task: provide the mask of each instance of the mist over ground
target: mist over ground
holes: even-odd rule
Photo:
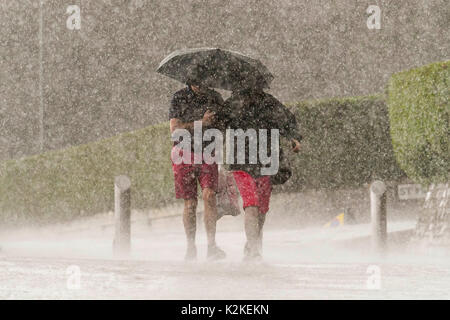
[[[209,263],[206,259],[206,238],[202,222],[198,222],[198,262],[184,263],[185,237],[180,214],[182,207],[181,203],[162,209],[143,212],[132,211],[132,255],[124,260],[112,255],[112,241],[114,234],[114,221],[112,212],[63,224],[1,231],[0,239],[3,249],[0,255],[0,298],[67,299],[288,299],[449,299],[450,261],[445,249],[424,250],[409,241],[416,223],[416,214],[414,206],[389,207],[388,233],[389,231],[388,251],[380,256],[371,249],[368,211],[357,213],[359,223],[330,228],[323,227],[329,220],[322,210],[341,212],[327,202],[311,201],[315,206],[300,205],[312,200],[312,195],[275,195],[271,211],[268,216],[264,240],[264,263],[251,264],[242,262],[245,239],[243,215],[235,217],[227,216],[220,219],[217,226],[217,242],[228,254],[227,260]],[[290,207],[285,206],[288,196],[298,198],[298,206],[291,198]],[[412,213],[405,216],[405,209]]]

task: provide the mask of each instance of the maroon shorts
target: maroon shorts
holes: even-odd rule
[[[252,177],[249,173],[242,171],[234,171],[233,174],[238,188],[241,196],[243,200],[243,208],[254,206],[259,208],[260,213],[264,214],[268,212],[269,208],[270,197],[272,189],[270,178],[270,176],[264,176],[256,178]]]
[[[206,164],[203,160],[201,164],[194,164],[194,158],[201,157],[201,154],[200,156],[191,152],[191,164],[182,163],[178,164],[171,163],[174,175],[175,190],[176,198],[179,199],[196,199],[198,194],[197,187],[197,182],[199,183],[202,189],[209,188],[217,192],[218,186],[218,166],[216,163],[210,164]],[[172,152],[178,152],[182,157],[182,151],[174,145]]]

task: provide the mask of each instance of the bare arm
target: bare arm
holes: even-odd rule
[[[192,133],[194,129],[194,122],[183,122],[179,119],[175,118],[171,118],[173,119],[170,119],[170,129],[171,133],[178,129],[184,129],[189,131]],[[203,126],[209,126],[214,120],[214,112],[207,110],[204,115],[201,121]]]
[[[300,151],[301,145],[299,141],[296,139],[294,138],[291,140],[292,144],[292,151],[296,153],[298,153]]]

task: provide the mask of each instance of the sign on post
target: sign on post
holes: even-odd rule
[[[400,184],[402,185],[398,185],[398,196],[399,200],[425,199],[424,198],[426,197],[426,192],[420,184]]]

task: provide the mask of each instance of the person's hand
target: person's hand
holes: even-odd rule
[[[296,153],[297,153],[301,150],[300,149],[301,146],[299,141],[295,139],[292,139],[292,151]]]
[[[203,125],[208,126],[212,124],[214,122],[215,118],[215,113],[213,111],[209,110],[207,110],[204,115],[202,119],[202,123]]]

